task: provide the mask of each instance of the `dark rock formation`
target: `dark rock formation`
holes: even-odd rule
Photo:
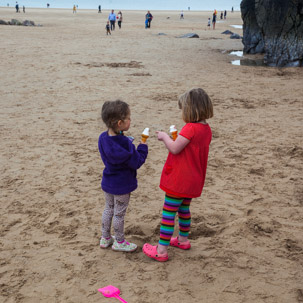
[[[34,22],[29,20],[26,20],[22,22],[22,25],[27,26],[35,26],[35,23]]]
[[[232,35],[234,33],[229,30],[225,30],[225,31],[220,34]]]
[[[187,33],[189,34],[185,34],[179,37],[180,38],[199,38],[199,35],[198,35],[194,33]]]
[[[235,33],[233,33],[230,37],[230,39],[240,39],[243,38],[239,35]]]
[[[7,22],[3,20],[0,20],[0,25],[9,25],[26,26],[36,26],[34,22],[29,20],[26,20],[22,22],[16,19],[10,19],[12,20]],[[40,26],[42,25],[37,25]]]
[[[265,53],[264,61],[271,66],[303,66],[303,0],[242,0],[241,5],[241,10],[243,22],[243,35],[244,53],[254,54],[257,53]]]
[[[22,25],[22,22],[16,19],[13,19],[7,23],[10,25]]]

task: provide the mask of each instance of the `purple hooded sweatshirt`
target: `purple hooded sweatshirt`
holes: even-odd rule
[[[129,193],[133,191],[137,188],[137,171],[144,163],[147,157],[148,151],[148,146],[145,144],[139,144],[136,150],[135,146],[125,135],[109,136],[107,131],[101,134],[99,138],[98,145],[101,157],[105,166],[101,183],[102,191],[115,195],[121,195]]]

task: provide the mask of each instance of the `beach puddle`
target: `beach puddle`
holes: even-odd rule
[[[263,58],[253,59],[251,59],[243,58],[243,51],[239,51],[233,50],[235,51],[232,51],[228,54],[230,55],[238,57],[242,58],[241,59],[233,60],[231,62],[232,65],[237,65],[237,66],[241,65],[246,66],[269,66],[267,65],[266,65]]]
[[[230,55],[238,56],[239,57],[243,57],[243,51],[233,51],[229,53],[231,54]]]
[[[239,65],[246,66],[269,66],[265,64],[263,59],[258,59],[254,60],[250,59],[242,59],[240,60],[235,60],[231,61],[231,64],[234,65],[241,66]]]

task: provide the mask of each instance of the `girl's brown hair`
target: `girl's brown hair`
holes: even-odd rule
[[[125,120],[130,113],[129,105],[125,102],[120,100],[117,100],[113,101],[107,101],[103,104],[101,112],[101,117],[106,126],[116,131],[118,121],[121,120]]]
[[[192,123],[197,122],[208,119],[213,117],[213,106],[211,100],[207,94],[203,89],[199,88],[194,88],[179,96],[178,104],[180,109],[182,109],[182,116],[183,120],[187,123]]]

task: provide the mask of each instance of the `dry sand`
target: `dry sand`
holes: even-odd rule
[[[199,303],[204,302],[303,302],[303,198],[302,175],[303,146],[302,129],[302,68],[281,69],[265,67],[232,66],[229,51],[242,49],[241,40],[232,40],[221,32],[228,29],[241,35],[241,30],[228,26],[242,23],[240,13],[228,14],[228,20],[217,24],[216,30],[206,30],[206,23],[212,12],[186,12],[184,21],[179,19],[179,12],[154,12],[151,30],[144,29],[144,11],[124,11],[122,29],[105,36],[105,27],[108,11],[99,14],[95,11],[81,10],[73,16],[72,10],[30,9],[17,15],[14,8],[0,8],[0,19],[9,20],[13,18],[32,20],[43,27],[0,26],[0,42],[1,162],[1,235],[0,302],[118,302],[104,297],[96,289],[111,284],[120,288],[124,299],[129,302]],[[169,248],[170,262],[159,263],[146,257],[141,250],[143,243],[157,241],[164,194],[158,187],[160,175],[167,153],[162,143],[157,141],[155,131],[161,129],[168,131],[170,125],[175,124],[180,130],[183,125],[177,103],[177,96],[193,87],[203,87],[214,102],[215,117],[209,121],[213,132],[206,183],[202,197],[192,201],[191,251]],[[99,116],[103,101],[120,98],[131,104],[132,124],[128,134],[134,136],[137,144],[144,127],[150,127],[152,134],[148,141],[149,155],[145,165],[138,172],[139,187],[132,195],[125,225],[127,239],[136,242],[140,248],[134,254],[120,253],[99,249],[100,223],[104,200],[100,185],[103,167],[97,148],[98,135],[105,129]],[[199,34],[200,39],[181,39],[175,37],[192,32]]]

